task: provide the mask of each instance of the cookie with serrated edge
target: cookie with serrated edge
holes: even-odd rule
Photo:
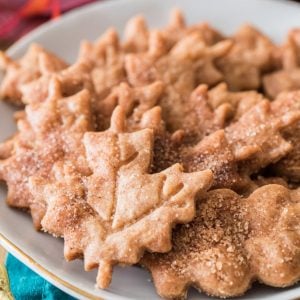
[[[296,182],[296,183],[300,181],[300,120],[292,126],[287,127],[283,132],[283,135],[286,140],[290,142],[293,147],[291,151],[284,157],[269,169],[276,174],[282,176],[292,182]],[[278,115],[285,114],[292,111],[300,111],[300,94],[298,90],[294,92],[288,92],[280,94],[272,103],[274,112]]]
[[[100,101],[95,104],[95,112],[96,110],[98,128],[102,130],[109,128],[110,121],[112,113],[117,106],[121,106],[126,115],[127,119],[127,127],[131,127],[131,131],[138,127],[144,113],[148,111],[158,104],[159,100],[162,95],[164,90],[164,86],[162,82],[156,81],[154,83],[140,87],[132,87],[128,84],[124,82],[114,87],[109,95],[104,99]]]
[[[112,269],[115,264],[132,264],[137,263],[145,250],[156,252],[165,252],[171,250],[171,230],[174,224],[190,222],[195,214],[195,207],[194,200],[197,193],[202,193],[208,189],[212,181],[212,173],[208,170],[202,172],[184,173],[180,165],[176,164],[159,173],[149,174],[153,143],[153,130],[146,129],[129,133],[123,132],[125,119],[125,115],[121,108],[117,107],[113,114],[111,126],[107,131],[90,133],[85,134],[84,143],[86,149],[87,161],[92,173],[83,177],[67,164],[62,166],[56,165],[54,172],[53,182],[44,181],[36,177],[31,178],[31,188],[44,198],[47,203],[47,211],[42,221],[42,225],[45,230],[57,236],[63,236],[65,240],[65,258],[70,260],[84,255],[85,269],[89,270],[98,266],[97,285],[102,288],[107,288],[111,280]]]
[[[222,79],[222,75],[214,66],[214,59],[223,55],[227,52],[231,45],[231,41],[223,41],[211,46],[207,46],[203,41],[200,34],[193,32],[186,36],[175,44],[172,49],[164,54],[164,47],[162,47],[161,53],[152,53],[150,48],[146,53],[127,54],[125,58],[125,67],[127,74],[127,79],[132,86],[143,86],[158,80],[162,82],[166,88],[164,95],[160,102],[164,115],[164,119],[169,127],[175,130],[180,128],[181,119],[185,117],[187,108],[189,109],[188,99],[193,90],[201,83],[214,84],[218,82]],[[159,32],[151,32],[150,37],[154,44],[165,44],[163,37]],[[152,47],[156,49],[160,47]]]
[[[279,69],[274,72],[267,74],[263,77],[263,82],[264,92],[271,98],[275,98],[282,92],[292,91],[300,89],[299,79],[300,81],[300,32],[299,28],[295,28],[288,33],[287,38],[283,46],[278,49],[279,54],[278,55],[280,63]]]
[[[223,57],[219,58],[216,62],[217,66],[222,73],[230,89],[234,91],[257,89],[262,85],[262,73],[269,72],[275,69],[277,65],[276,52],[277,54],[277,46],[274,45],[271,40],[257,29],[249,24],[245,24],[239,28],[237,32],[232,37],[233,45],[228,53]]]
[[[231,124],[225,130],[226,136],[230,144],[231,144],[236,157],[244,160],[244,155],[249,156],[249,152],[253,151],[253,155],[242,163],[240,165],[241,170],[247,173],[254,173],[270,164],[278,161],[292,150],[292,146],[290,142],[283,137],[283,131],[300,121],[300,114],[298,110],[290,110],[278,115],[276,113],[274,103],[267,100],[263,100],[249,110],[240,117],[238,121]]]
[[[40,229],[40,221],[44,214],[45,210],[45,201],[36,201],[29,189],[28,182],[30,176],[34,175],[43,178],[48,178],[53,165],[60,160],[71,160],[76,168],[84,173],[88,171],[86,164],[83,145],[81,141],[85,132],[93,129],[92,122],[90,95],[88,91],[84,90],[68,98],[64,98],[61,94],[59,82],[54,77],[49,86],[49,93],[48,97],[44,102],[27,105],[25,111],[25,115],[19,116],[18,123],[19,132],[16,140],[13,146],[13,150],[10,156],[0,161],[0,179],[6,182],[8,189],[7,203],[12,206],[25,209],[30,210],[36,229]]]
[[[223,104],[229,104],[231,108],[231,114],[228,119],[228,122],[236,121],[246,112],[254,106],[266,98],[261,94],[253,90],[248,91],[234,92],[230,91],[226,83],[222,82],[208,91],[208,101],[213,109],[219,108],[218,107]]]
[[[201,197],[197,203],[197,217],[190,224],[178,226],[173,234],[173,249],[165,254],[146,254],[140,263],[150,270],[158,293],[163,297],[170,299],[186,299],[188,287],[193,286],[211,296],[224,297],[230,297],[242,295],[249,289],[253,281],[258,280],[267,285],[278,287],[284,287],[292,285],[300,280],[300,233],[298,224],[300,219],[300,205],[299,190],[292,191],[282,186],[273,184],[264,186],[256,190],[247,198],[242,198],[231,190],[225,189],[214,190]]]
[[[215,29],[211,27],[208,23],[202,23],[191,25],[187,25],[182,12],[179,8],[175,8],[171,11],[168,23],[165,27],[158,29],[159,32],[163,37],[166,42],[166,49],[169,50],[181,39],[188,34],[193,32],[197,32],[201,34],[203,41],[208,45],[212,45],[224,39],[223,35]],[[134,17],[127,22],[124,32],[124,42],[122,43],[122,47],[126,53],[135,53],[144,52],[149,49],[149,38],[151,30],[150,31],[148,27],[144,17],[141,15],[137,15],[139,16]]]
[[[49,85],[53,77],[57,78],[59,81],[62,95],[65,97],[71,96],[79,92],[83,89],[87,89],[93,97],[92,102],[96,101],[94,94],[94,88],[91,77],[90,73],[91,69],[91,64],[87,61],[79,61],[61,70],[53,70],[45,65],[40,77],[28,83],[23,84],[19,87],[22,94],[22,102],[27,105],[28,104],[39,103],[44,101],[47,99],[49,90]],[[44,60],[41,57],[40,62]]]
[[[32,81],[40,77],[43,67],[51,68],[54,71],[60,70],[66,68],[67,64],[51,52],[47,51],[38,44],[32,44],[28,49],[24,56],[17,60],[14,60],[7,55],[3,52],[0,52],[0,70],[4,71],[4,76],[1,82],[0,87],[0,97],[14,104],[21,105],[23,104],[22,99],[22,93],[20,89],[21,85]]]
[[[168,132],[163,124],[158,121],[161,116],[161,110],[158,108],[152,109],[152,117],[157,125],[156,127],[154,149],[154,157],[152,165],[153,170],[159,171],[169,166],[175,162],[181,162],[186,170],[192,171],[201,170],[202,167],[212,169],[215,176],[213,187],[226,187],[241,192],[248,189],[248,184],[252,184],[249,177],[258,172],[263,168],[278,161],[292,151],[292,143],[283,137],[284,130],[291,128],[299,121],[300,116],[298,111],[294,109],[277,114],[275,104],[259,97],[259,103],[248,109],[238,120],[222,130],[214,131],[201,139],[194,139],[193,143],[189,144],[189,139],[185,140],[185,130],[179,130],[173,133]]]

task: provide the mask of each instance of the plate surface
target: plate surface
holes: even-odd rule
[[[56,21],[49,22],[31,33],[10,48],[9,54],[17,58],[25,52],[30,43],[37,42],[56,53],[68,61],[73,62],[77,54],[79,43],[82,39],[94,40],[110,26],[116,27],[120,32],[129,18],[140,13],[144,14],[151,27],[158,27],[166,24],[171,7],[179,7],[184,11],[187,21],[191,23],[207,21],[217,28],[226,33],[232,33],[237,27],[246,22],[253,23],[278,42],[282,41],[288,30],[292,27],[300,26],[300,5],[288,1],[264,0],[241,1],[237,0],[212,0],[208,1],[190,0],[181,1],[177,0],[114,0],[116,1],[100,2],[78,9]],[[94,286],[96,271],[88,273],[83,271],[83,261],[65,262],[63,256],[63,242],[48,235],[36,232],[33,228],[30,217],[26,214],[19,211],[8,208],[5,203],[6,189],[1,185],[0,190],[0,243],[31,268],[57,286],[76,297],[83,299],[159,299],[150,280],[150,276],[146,271],[136,267],[115,268],[112,284],[108,290],[97,290]],[[300,285],[287,289],[277,289],[255,284],[255,287],[240,299],[297,299],[300,295]],[[0,107],[0,140],[3,140],[15,132],[15,125],[12,118],[13,108],[1,102]],[[191,288],[188,299],[212,299],[199,294]]]

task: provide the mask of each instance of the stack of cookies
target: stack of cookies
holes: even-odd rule
[[[187,26],[180,11],[174,10],[166,27],[158,30],[149,30],[142,16],[137,16],[128,22],[122,42],[114,29],[109,29],[94,43],[82,41],[76,62],[70,65],[38,45],[32,45],[24,56],[15,60],[0,52],[0,67],[5,72],[0,87],[1,98],[19,106],[21,110],[14,115],[19,130],[8,140],[0,144],[0,179],[8,185],[7,202],[10,206],[26,210],[31,214],[35,228],[64,239],[64,254],[67,261],[83,257],[85,270],[98,269],[97,284],[98,288],[107,288],[110,283],[114,265],[139,265],[150,270],[157,291],[162,297],[170,299],[184,299],[190,285],[212,296],[229,297],[244,294],[255,280],[277,287],[290,286],[300,280],[300,140],[300,30],[291,30],[283,46],[274,45],[271,40],[250,25],[243,26],[233,36],[227,37],[206,23]]]

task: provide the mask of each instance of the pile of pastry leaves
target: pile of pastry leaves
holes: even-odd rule
[[[15,116],[18,132],[0,145],[0,178],[8,187],[7,204],[30,212],[35,228],[64,239],[64,256],[68,261],[83,257],[85,270],[98,269],[97,284],[98,288],[107,288],[110,283],[114,265],[138,265],[150,270],[158,294],[169,299],[181,299],[186,297],[190,285],[207,294],[220,297],[229,297],[244,294],[256,280],[270,286],[283,287],[295,284],[300,278],[300,97],[300,29],[294,29],[289,32],[283,45],[276,45],[266,36],[250,25],[241,26],[232,36],[226,36],[205,23],[187,26],[180,11],[174,9],[167,27],[150,31],[143,17],[138,16],[128,21],[122,41],[114,29],[108,29],[96,42],[82,41],[76,62],[70,65],[38,45],[32,44],[23,57],[15,60],[0,52],[0,68],[5,72],[0,87],[1,98],[20,107]]]

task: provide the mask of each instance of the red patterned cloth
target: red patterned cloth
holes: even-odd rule
[[[6,46],[12,43],[31,30],[49,19],[59,17],[63,13],[72,9],[88,3],[96,1],[94,0],[0,0],[0,47]]]

